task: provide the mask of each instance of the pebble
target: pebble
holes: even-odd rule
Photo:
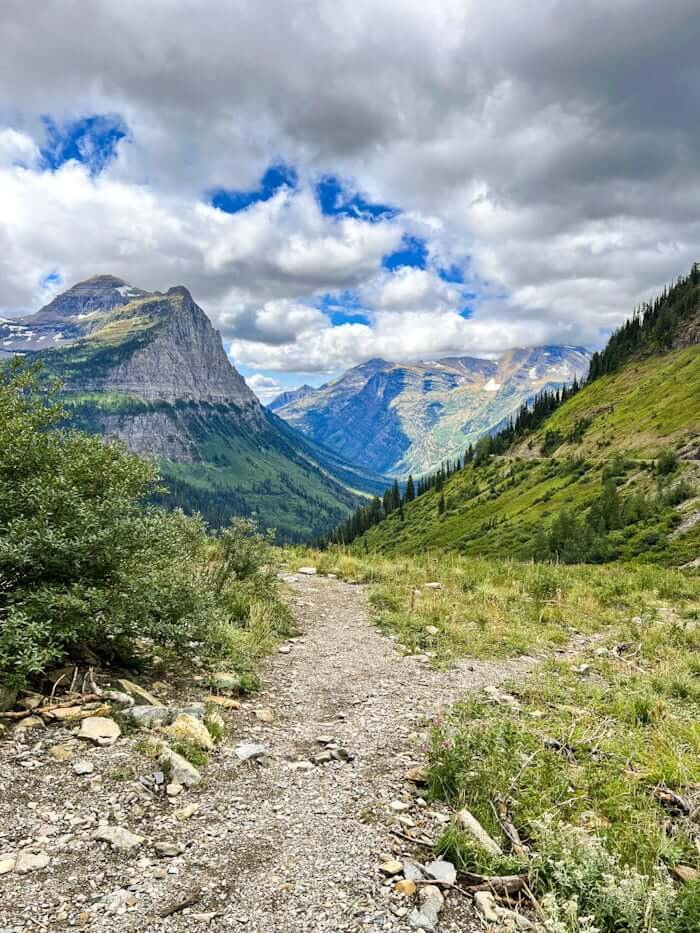
[[[191,803],[184,807],[175,811],[174,815],[177,821],[183,822],[191,818],[198,810],[200,806],[196,803]]]
[[[183,844],[164,841],[154,843],[154,848],[159,857],[173,858],[181,854],[185,851]]]
[[[274,721],[275,717],[274,711],[270,708],[266,707],[262,707],[255,710],[255,717],[260,721],[266,723],[271,723]]]
[[[173,798],[177,797],[183,792],[183,787],[180,783],[172,782],[167,784],[166,789],[166,793],[168,797]]]
[[[390,876],[401,874],[404,867],[403,862],[393,859],[383,862],[380,866],[380,871],[384,874]]]
[[[278,648],[278,653],[284,655],[290,654],[291,652],[291,647],[288,645],[280,645]]]
[[[89,716],[81,721],[78,737],[80,739],[91,741],[99,746],[108,747],[114,744],[121,734],[121,730],[118,724],[111,718],[95,716],[95,717]]]
[[[235,755],[242,761],[259,759],[267,754],[267,750],[264,745],[255,743],[243,743],[243,744],[236,746],[234,750]]]
[[[15,874],[26,874],[46,868],[49,864],[50,860],[48,854],[42,851],[36,852],[29,850],[21,850],[17,856],[14,867]]]
[[[88,775],[94,773],[94,765],[90,761],[83,759],[73,762],[73,770],[76,775]]]

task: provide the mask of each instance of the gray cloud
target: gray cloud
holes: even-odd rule
[[[398,355],[420,352],[408,334],[402,342],[388,333],[410,313],[429,339],[432,330],[464,344],[450,349],[494,353],[531,332],[544,340],[595,344],[640,301],[699,258],[700,26],[696,0],[660,4],[652,0],[535,0],[531,3],[385,0],[269,0],[264,4],[225,0],[93,0],[43,0],[40,16],[26,0],[5,0],[0,9],[0,163],[4,211],[0,221],[0,306],[25,307],[40,300],[39,279],[56,266],[70,278],[109,269],[150,288],[186,282],[240,354],[270,368],[316,369],[355,362],[377,342]],[[42,140],[42,113],[58,119],[104,112],[120,113],[131,129],[131,139],[120,144],[118,160],[97,180],[81,178],[79,168],[45,179],[37,167],[20,171],[11,163]],[[383,310],[393,291],[379,265],[406,229],[428,237],[433,257],[460,262],[480,293],[471,321],[459,318],[439,282],[416,290],[417,306]],[[387,225],[340,225],[318,215],[305,182],[322,171],[346,174],[370,197],[402,207],[406,215]],[[200,204],[210,187],[252,187],[268,164],[279,157],[296,165],[303,183],[298,193],[243,217],[223,218]],[[334,328],[307,306],[322,292],[358,287],[370,311],[370,325],[356,330]]]

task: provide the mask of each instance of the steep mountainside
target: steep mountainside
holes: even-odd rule
[[[293,426],[352,461],[390,475],[418,474],[431,470],[444,459],[461,455],[467,445],[497,428],[526,401],[545,388],[561,386],[585,375],[590,357],[585,349],[569,347],[543,347],[512,350],[495,361],[464,357],[447,358],[436,362],[398,364],[374,359],[353,368],[338,379],[317,389],[304,388],[276,399],[270,407]]]
[[[632,558],[675,564],[697,563],[700,546],[700,350],[697,323],[700,304],[700,278],[690,275],[635,325],[624,324],[597,358],[604,374],[592,379],[535,427],[504,449],[496,439],[483,438],[472,461],[448,477],[440,473],[425,484],[427,490],[399,508],[390,499],[388,517],[377,501],[338,532],[344,541],[373,526],[352,545],[356,549],[409,554],[439,548],[482,556],[600,561]]]
[[[164,293],[148,293],[112,276],[99,276],[72,287],[36,314],[6,326],[1,340],[4,352],[34,353],[64,385],[64,395],[78,426],[125,442],[133,451],[158,457],[171,494],[164,501],[201,511],[212,524],[224,524],[232,514],[257,514],[265,525],[276,527],[283,540],[304,540],[319,533],[341,518],[357,501],[357,490],[370,491],[381,486],[381,477],[365,479],[349,464],[300,435],[264,409],[227,358],[219,335],[185,288],[175,287]]]

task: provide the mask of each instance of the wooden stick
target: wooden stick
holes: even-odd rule
[[[12,720],[19,720],[34,715],[41,715],[52,712],[53,710],[75,706],[85,703],[98,701],[101,698],[95,694],[85,694],[65,702],[50,704],[30,710],[16,711],[12,711],[0,713],[0,718]]]
[[[428,839],[415,838],[407,834],[395,829],[391,829],[390,832],[394,835],[405,840],[420,846],[427,847],[432,849],[434,846],[434,842]]]

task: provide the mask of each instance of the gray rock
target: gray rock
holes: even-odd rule
[[[16,704],[18,693],[17,689],[4,685],[0,685],[0,712],[4,712],[12,708]]]
[[[261,744],[251,743],[245,743],[238,746],[234,750],[234,752],[240,761],[255,760],[263,757],[267,754],[267,750],[265,746]]]
[[[439,914],[444,905],[444,897],[437,887],[429,885],[421,888],[420,894],[421,906],[413,910],[408,918],[410,924],[416,929],[420,929],[428,931],[436,931],[439,920]]]
[[[404,861],[404,877],[408,880],[415,882],[421,880],[425,877],[422,868],[417,863],[410,861]]]
[[[453,864],[444,860],[435,860],[425,866],[426,873],[437,881],[453,884],[456,882],[457,874],[456,870]]]
[[[204,703],[196,703],[186,707],[168,707],[143,705],[135,706],[127,710],[123,711],[122,715],[132,723],[142,728],[171,724],[180,715],[190,716],[201,721],[205,718],[206,710]]]
[[[169,771],[170,782],[179,784],[185,787],[191,787],[201,783],[201,775],[197,769],[181,755],[173,750],[163,746],[160,754],[159,761],[162,767]]]
[[[113,745],[121,735],[121,731],[118,724],[112,718],[97,716],[92,716],[81,720],[78,738],[91,741],[97,745],[107,747]]]

